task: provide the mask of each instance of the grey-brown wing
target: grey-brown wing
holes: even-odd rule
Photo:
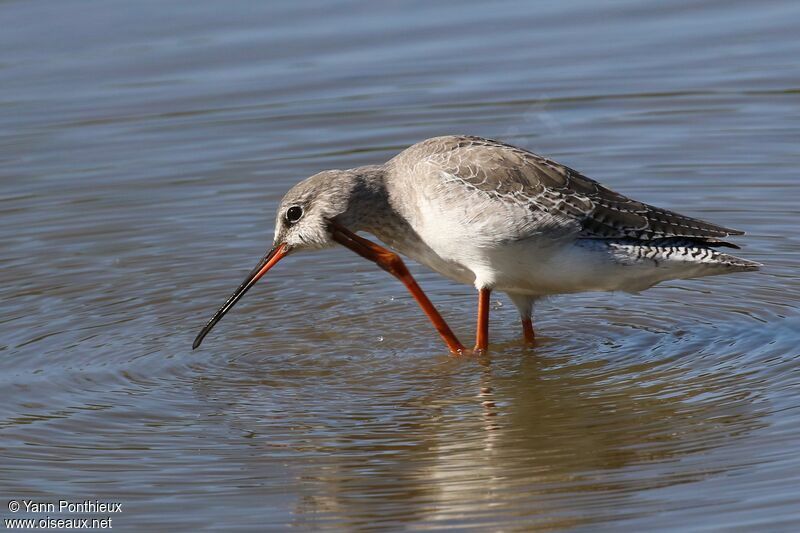
[[[686,237],[712,241],[742,232],[699,220],[637,201],[617,193],[572,169],[548,159],[501,142],[476,137],[452,136],[430,139],[414,147],[442,168],[443,172],[455,176],[467,185],[504,202],[526,202],[530,211],[540,211],[578,224],[581,236],[596,238],[632,238],[644,240],[674,237]]]

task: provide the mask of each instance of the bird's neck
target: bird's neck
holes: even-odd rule
[[[365,231],[376,236],[386,244],[393,246],[404,232],[404,227],[407,223],[394,206],[386,182],[388,169],[383,165],[358,167],[350,172],[353,180],[347,215],[343,221],[352,231]]]

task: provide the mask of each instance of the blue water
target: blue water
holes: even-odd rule
[[[7,501],[97,500],[123,503],[112,525],[117,530],[449,528],[492,530],[797,530],[800,525],[800,420],[798,234],[800,107],[800,6],[794,2],[533,3],[529,2],[64,2],[0,1],[0,446],[0,517],[44,518],[43,513],[9,512]],[[666,284],[640,295],[592,294],[552,298],[535,309],[540,343],[531,351],[520,345],[516,311],[502,296],[492,303],[492,350],[488,358],[451,358],[401,285],[345,249],[289,258],[262,280],[193,353],[190,344],[201,326],[256,262],[271,241],[276,204],[291,185],[319,170],[380,163],[417,140],[450,132],[499,138],[558,160],[638,199],[747,231],[739,255],[766,264],[761,272]],[[412,264],[414,274],[461,338],[472,341],[475,293]]]

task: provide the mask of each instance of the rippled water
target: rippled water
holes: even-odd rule
[[[6,512],[7,499],[122,501],[115,529],[446,527],[643,530],[681,528],[797,530],[800,525],[800,348],[798,257],[800,101],[800,7],[790,0],[742,4],[684,2],[538,5],[525,2],[475,3],[108,2],[77,4],[52,1],[0,2],[0,311],[0,517],[43,515]],[[274,208],[291,184],[322,169],[382,162],[412,142],[447,132],[499,138],[558,159],[628,195],[747,231],[741,255],[766,264],[762,272],[667,284],[640,295],[592,294],[549,299],[535,311],[541,342],[531,351],[520,346],[516,311],[505,299],[494,303],[490,357],[452,359],[400,284],[345,249],[290,258],[263,279],[194,353],[189,347],[198,330],[270,243]],[[471,341],[475,311],[474,291],[414,266],[420,282],[462,339]]]

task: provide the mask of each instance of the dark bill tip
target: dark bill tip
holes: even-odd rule
[[[211,330],[222,318],[244,295],[251,287],[279,261],[288,253],[287,246],[285,243],[281,243],[270,250],[259,262],[242,283],[218,310],[202,329],[195,339],[192,345],[193,350],[199,347],[205,337]]]

